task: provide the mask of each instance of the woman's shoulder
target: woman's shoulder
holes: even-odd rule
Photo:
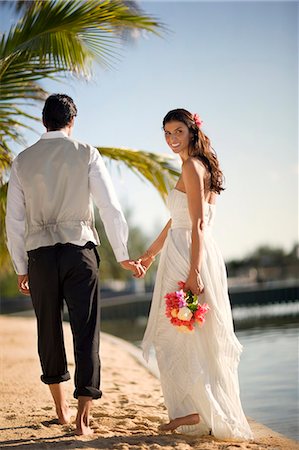
[[[200,175],[204,175],[206,171],[206,168],[202,161],[199,158],[191,156],[184,162],[182,169],[186,173],[192,173],[196,172],[202,174]]]

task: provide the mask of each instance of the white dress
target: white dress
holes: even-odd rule
[[[215,212],[215,206],[205,202],[204,248],[201,275],[205,288],[199,302],[207,302],[210,308],[206,316],[206,323],[200,328],[196,325],[194,333],[181,333],[170,322],[165,313],[165,293],[178,290],[177,281],[185,281],[189,273],[191,244],[191,220],[189,214],[186,193],[173,189],[168,198],[168,205],[171,215],[172,223],[161,253],[149,318],[142,345],[145,358],[148,359],[150,347],[154,345],[158,364],[163,395],[170,419],[197,413],[201,416],[200,425],[180,427],[180,431],[201,435],[212,433],[217,439],[228,439],[247,440],[253,437],[241,405],[237,370],[242,348],[234,333],[231,310],[228,294],[226,271],[222,256],[212,236],[211,230]]]

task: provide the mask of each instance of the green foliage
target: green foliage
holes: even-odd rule
[[[175,181],[178,177],[179,173],[178,169],[173,166],[174,159],[170,156],[170,157],[151,152],[139,151],[125,148],[103,147],[98,148],[102,156],[103,156],[113,160],[119,160],[123,163],[138,176],[144,177],[146,179],[156,188],[164,200],[165,200],[170,189],[174,187]]]
[[[292,278],[295,271],[298,273],[299,267],[299,261],[298,244],[294,244],[293,248],[288,252],[281,248],[277,248],[264,245],[257,248],[254,251],[240,259],[227,262],[227,269],[230,277],[238,276],[240,274],[248,272],[251,269],[256,269],[258,279],[261,274],[269,273],[269,277],[274,276],[275,279],[284,278]],[[279,271],[273,271],[274,268],[279,269]]]
[[[11,263],[9,254],[6,246],[5,223],[6,202],[7,190],[7,183],[0,186],[0,259],[1,275],[13,272],[13,268]]]
[[[39,100],[43,100],[47,94],[39,82],[46,78],[56,78],[70,74],[87,79],[91,76],[93,60],[104,66],[111,66],[117,58],[123,39],[132,30],[144,30],[157,34],[161,24],[155,19],[143,13],[137,8],[135,3],[118,0],[51,0],[47,1],[37,0],[26,5],[21,2],[15,4],[23,14],[20,20],[5,33],[0,38],[0,171],[3,179],[3,170],[9,166],[11,149],[10,141],[23,142],[22,128],[33,129],[27,124],[28,120],[34,121],[40,119],[27,113],[26,109],[29,104],[34,104]]]
[[[1,297],[19,297],[20,295],[17,284],[17,275],[12,271],[11,273],[1,274],[0,279],[0,303],[1,301]]]

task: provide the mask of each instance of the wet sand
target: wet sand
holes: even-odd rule
[[[140,362],[140,354],[131,344],[103,333],[101,340],[102,382],[103,398],[94,402],[92,413],[92,427],[94,435],[86,437],[78,437],[74,435],[74,425],[58,425],[55,418],[55,413],[48,387],[40,381],[40,370],[36,347],[36,327],[34,318],[24,318],[13,316],[0,316],[1,342],[1,395],[0,418],[0,449],[9,448],[29,450],[50,449],[92,449],[141,450],[145,449],[212,450],[299,450],[299,444],[251,420],[249,421],[256,439],[252,442],[237,443],[217,440],[211,436],[198,438],[194,438],[174,433],[160,433],[157,427],[167,419],[159,382]],[[74,365],[71,335],[69,325],[65,323],[65,337],[70,371],[73,375]],[[65,384],[70,405],[75,407],[77,401],[72,397],[73,383],[71,379]]]

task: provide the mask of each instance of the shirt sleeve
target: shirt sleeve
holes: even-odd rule
[[[23,190],[17,174],[17,157],[12,164],[8,187],[7,198],[6,223],[7,245],[13,264],[15,270],[17,274],[22,275],[27,274],[28,270],[28,258],[25,246],[25,222],[26,218],[25,207],[25,202]]]
[[[128,226],[124,216],[113,186],[112,181],[101,155],[96,149],[92,147],[91,151],[89,169],[89,182],[91,194],[95,204],[99,210],[100,217],[104,225],[105,231],[114,253],[117,261],[119,262],[129,259],[127,247],[128,233]]]

